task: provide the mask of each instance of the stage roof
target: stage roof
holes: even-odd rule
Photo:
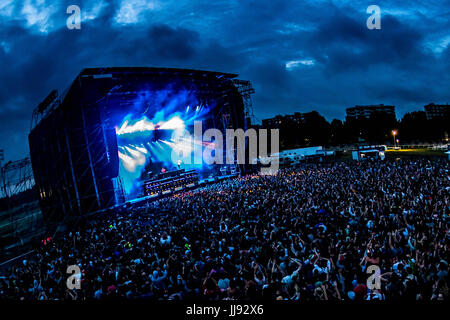
[[[150,67],[101,67],[97,68],[85,68],[80,72],[79,76],[96,76],[112,74],[124,74],[128,73],[141,74],[146,74],[150,73],[155,74],[167,74],[193,77],[194,76],[213,77],[220,78],[224,77],[230,79],[236,78],[239,75],[235,74],[227,73],[211,71],[198,70],[190,69],[166,68]]]
[[[33,129],[41,120],[45,118],[56,109],[63,105],[65,100],[71,93],[77,95],[76,91],[74,91],[74,87],[77,87],[79,79],[108,80],[122,81],[129,77],[135,80],[140,77],[147,77],[176,78],[187,80],[188,79],[196,82],[201,81],[230,81],[239,76],[237,74],[200,70],[172,68],[146,67],[100,67],[96,68],[86,68],[81,71],[70,85],[63,92],[58,95],[57,91],[53,90],[51,94],[36,108],[33,114],[31,129]],[[108,89],[104,95],[120,97],[121,104],[125,104],[131,100],[137,93],[131,86],[123,83],[119,86],[114,86]]]

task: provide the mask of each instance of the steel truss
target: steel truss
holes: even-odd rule
[[[16,161],[11,161],[6,163],[1,169],[1,189],[0,198],[9,198],[17,194],[30,189],[35,185],[31,164],[30,158],[29,157]]]

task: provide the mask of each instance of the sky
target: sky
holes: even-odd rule
[[[188,68],[237,73],[241,79],[250,80],[256,91],[252,99],[256,121],[276,115],[317,110],[330,121],[334,118],[344,120],[346,108],[356,105],[385,103],[395,105],[398,117],[409,111],[420,110],[429,102],[450,103],[450,0],[405,1],[357,0],[324,1],[318,0],[216,0],[212,1],[188,0],[0,0],[0,149],[4,149],[6,160],[16,160],[27,156],[29,151],[27,137],[30,130],[32,110],[54,89],[64,91],[84,67],[146,66]],[[66,11],[69,5],[78,5],[81,10],[81,30],[69,30],[65,24],[69,15]],[[370,15],[366,10],[369,5],[378,5],[381,10],[381,29],[367,29],[366,22]]]

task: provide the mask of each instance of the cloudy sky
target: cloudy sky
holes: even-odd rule
[[[317,110],[330,121],[334,118],[344,119],[345,108],[359,104],[383,103],[396,105],[398,117],[409,111],[420,109],[429,102],[443,103],[450,102],[450,0],[405,1],[357,0],[324,1],[318,0],[215,0],[211,1],[191,0],[66,0],[0,0],[0,149],[5,149],[6,160],[16,160],[28,154],[27,136],[30,129],[31,112],[51,90],[66,88],[82,68],[104,66],[152,66],[196,68],[238,73],[242,79],[251,80],[256,90],[253,100],[255,114],[258,120],[279,114]],[[377,4],[381,9],[381,30],[369,30],[366,26],[367,6]],[[81,8],[81,30],[67,30],[67,7],[74,4]]]

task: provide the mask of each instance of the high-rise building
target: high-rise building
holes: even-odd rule
[[[264,119],[262,121],[262,126],[265,128],[279,128],[283,121],[284,117],[285,116],[279,115],[276,116],[272,118]]]
[[[305,118],[305,113],[296,112],[292,115],[287,115],[285,116],[285,120],[298,124],[302,124],[304,122]]]
[[[295,112],[294,114],[281,116],[283,115],[278,115],[272,118],[262,120],[262,126],[265,128],[279,128],[283,123],[287,123],[300,125],[304,123],[306,118],[312,112],[306,113]]]
[[[346,121],[366,119],[370,118],[373,114],[384,114],[389,116],[396,117],[395,110],[395,106],[385,106],[383,103],[378,105],[374,105],[360,106],[356,105],[355,107],[347,108],[346,111]]]
[[[450,113],[450,106],[447,102],[447,104],[438,105],[433,103],[431,103],[423,107],[425,108],[426,116],[428,120],[437,119],[444,119],[449,117]]]

